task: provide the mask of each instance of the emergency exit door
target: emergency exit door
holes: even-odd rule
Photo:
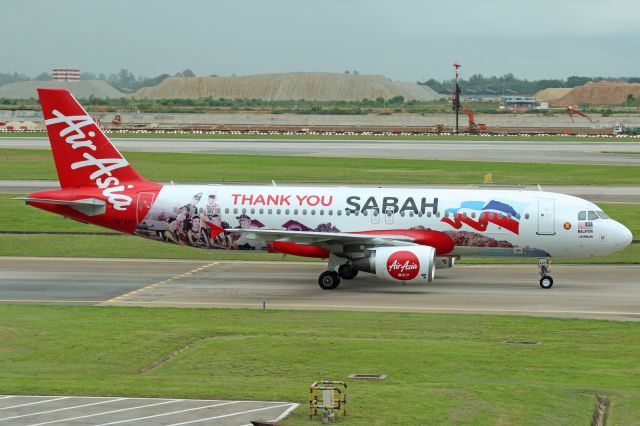
[[[555,235],[555,200],[551,199],[539,199],[538,202],[538,235]]]

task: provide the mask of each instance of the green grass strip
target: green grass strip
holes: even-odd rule
[[[279,156],[158,153],[128,152],[125,157],[139,173],[151,180],[185,182],[260,182],[333,183],[384,185],[389,184],[473,184],[482,183],[484,174],[491,173],[496,184],[560,184],[640,185],[640,167],[634,166],[561,164],[490,162],[364,158],[283,157]],[[0,149],[0,179],[57,179],[55,167],[49,150]]]
[[[0,305],[0,387],[5,394],[74,395],[188,398],[282,400],[303,404],[285,423],[293,425],[309,425],[306,408],[310,383],[319,379],[344,380],[351,373],[388,374],[384,382],[349,381],[349,418],[342,421],[350,425],[429,424],[457,425],[540,424],[567,425],[588,424],[595,404],[595,393],[612,398],[609,424],[635,424],[640,417],[640,322],[625,322],[477,315],[201,309],[83,307]],[[185,352],[149,371],[144,368],[187,345]],[[541,341],[539,345],[504,344],[504,340]]]

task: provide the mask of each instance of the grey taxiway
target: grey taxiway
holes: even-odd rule
[[[173,138],[117,138],[117,135],[109,135],[112,141],[119,150],[126,151],[269,155],[296,156],[345,157],[418,159],[526,162],[602,164],[640,165],[640,141],[625,139],[615,139],[605,142],[594,142],[586,138],[581,142],[557,140],[536,142],[492,140],[488,138],[478,138],[478,140],[429,140],[425,141],[409,140],[350,140],[310,139],[294,140],[272,139],[195,139]],[[49,149],[48,137],[1,137],[0,148],[16,148]]]
[[[451,269],[438,270],[435,281],[428,285],[394,285],[364,273],[350,281],[344,280],[338,289],[330,291],[320,289],[316,282],[318,274],[326,267],[322,262],[254,262],[129,259],[37,258],[0,257],[0,303],[37,303],[95,305],[199,307],[233,307],[242,308],[435,312],[498,314],[629,320],[640,320],[640,265],[553,265],[551,271],[556,283],[551,290],[539,288],[536,265],[458,265]]]

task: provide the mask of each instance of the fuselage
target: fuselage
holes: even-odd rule
[[[234,228],[353,233],[372,231],[405,230],[431,230],[445,233],[454,241],[452,256],[490,256],[583,258],[605,254],[624,248],[630,242],[631,234],[624,226],[606,216],[598,206],[586,200],[562,194],[540,191],[480,189],[442,189],[293,186],[180,185],[166,185],[156,194],[138,194],[138,223],[135,234],[163,241],[206,248],[260,250],[268,246],[266,241],[251,238],[251,233],[229,231],[210,239],[212,225],[229,230]],[[149,208],[140,207],[143,201]]]

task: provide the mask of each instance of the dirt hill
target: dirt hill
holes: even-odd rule
[[[83,80],[81,81],[26,81],[7,84],[0,86],[0,98],[19,99],[24,99],[37,98],[37,88],[66,88],[70,90],[77,99],[86,99],[92,96],[102,98],[119,98],[127,96],[117,90],[108,83],[100,80]]]
[[[541,102],[548,102],[553,104],[554,101],[564,96],[570,92],[573,88],[548,88],[539,91],[535,94]]]
[[[394,82],[381,75],[361,75],[330,73],[286,73],[284,74],[267,74],[232,77],[169,77],[157,86],[139,89],[133,96],[137,98],[195,98],[210,97],[215,98],[289,100],[298,99],[327,101],[332,100],[355,100],[383,98],[388,99],[402,95],[406,100],[413,99],[423,101],[440,99],[442,96],[431,89],[414,83]]]
[[[553,105],[562,106],[577,106],[585,103],[591,105],[620,105],[625,103],[629,94],[633,94],[636,98],[640,96],[640,84],[636,83],[630,84],[630,83],[610,81],[602,81],[598,82],[590,82],[584,85],[575,88],[565,95],[551,102]]]

